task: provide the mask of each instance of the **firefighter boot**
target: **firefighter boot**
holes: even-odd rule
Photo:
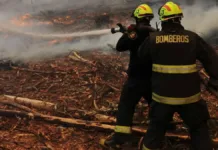
[[[154,149],[150,149],[148,148],[144,145],[144,137],[141,137],[139,141],[137,150],[162,150],[158,148]],[[168,148],[167,150],[169,150]],[[170,148],[170,150],[171,150],[171,149]]]
[[[129,142],[131,138],[131,134],[117,133],[115,131],[115,133],[108,137],[109,138],[104,139],[100,139],[100,142],[99,142],[101,146],[103,146],[105,149],[110,150],[120,150],[122,149],[122,145],[123,145]]]
[[[143,141],[144,143],[144,137],[141,137],[138,144],[138,150],[151,150],[145,147]],[[154,149],[157,150],[159,149]]]
[[[138,150],[143,150],[143,143],[144,137],[141,137],[138,144]]]

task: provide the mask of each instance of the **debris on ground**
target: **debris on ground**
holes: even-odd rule
[[[1,121],[0,125],[1,135],[1,140],[0,147],[4,149],[62,149],[95,150],[100,149],[98,142],[100,138],[108,136],[112,131],[115,124],[115,117],[121,89],[127,77],[126,70],[128,63],[128,54],[125,53],[120,55],[113,53],[109,54],[104,54],[97,50],[95,51],[73,52],[66,56],[46,61],[28,63],[23,67],[11,65],[11,70],[0,70],[0,78],[1,82],[0,87],[0,104],[0,111]],[[187,129],[182,123],[178,115],[174,115],[174,120],[178,125],[177,131],[172,133],[167,133],[166,143],[168,147],[188,147],[187,140],[189,138]],[[147,113],[147,107],[146,102],[142,99],[136,110],[134,122],[134,128],[135,134],[143,135],[146,130]],[[206,90],[205,86],[202,85],[202,97],[207,101],[211,117],[217,119],[217,98]],[[216,125],[216,121],[212,136],[214,141],[218,143]],[[183,141],[182,144],[177,141]]]

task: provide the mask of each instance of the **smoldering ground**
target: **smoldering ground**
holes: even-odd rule
[[[35,14],[39,14],[39,12],[51,10],[58,13],[72,9],[87,13],[96,11],[99,12],[111,11],[116,12],[117,10],[117,15],[125,9],[128,8],[133,10],[140,2],[133,1],[125,2],[122,0],[114,0],[110,1],[102,0],[92,0],[94,1],[84,0],[80,1],[74,0],[31,0],[33,1],[25,0],[16,1],[10,0],[0,0],[0,17],[1,25],[4,31],[9,30],[7,31],[14,32],[19,31],[19,33],[9,34],[6,39],[4,32],[0,36],[1,37],[0,44],[0,58],[9,58],[15,60],[20,60],[24,61],[50,58],[59,55],[63,55],[67,53],[72,50],[86,50],[99,49],[103,51],[108,52],[112,51],[112,49],[108,47],[108,44],[115,45],[121,34],[110,34],[109,29],[107,34],[105,33],[101,36],[99,35],[96,37],[83,36],[82,38],[77,38],[69,42],[63,42],[52,46],[48,46],[48,40],[43,38],[35,40],[34,36],[44,35],[47,37],[51,36],[51,40],[57,38],[53,36],[58,34],[53,30],[51,30],[51,26],[42,26],[35,28],[34,26],[26,27],[20,27],[10,24],[10,18],[28,13],[35,15]],[[218,19],[218,9],[214,3],[207,3],[201,2],[188,7],[186,4],[180,4],[184,12],[184,17],[182,22],[185,28],[196,32],[202,36],[207,38],[218,31],[217,21]],[[152,26],[156,27],[154,23],[159,22],[157,14],[158,9],[165,1],[162,2],[154,1],[152,7],[154,11],[155,17],[152,21]],[[69,37],[69,33],[59,33],[58,35],[63,38]],[[26,33],[31,33],[31,35],[25,34]],[[126,17],[129,18],[130,14]],[[79,35],[74,33],[73,35]]]

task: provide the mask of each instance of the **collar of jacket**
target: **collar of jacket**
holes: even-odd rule
[[[170,23],[166,22],[165,24],[163,21],[162,26],[162,31],[173,32],[181,30],[184,30],[184,27],[179,23]]]
[[[142,23],[137,23],[136,26],[151,26],[150,23],[151,22],[140,22]]]
[[[136,25],[136,29],[139,31],[153,32],[157,31],[154,29],[154,27],[153,29],[149,23],[141,23]]]

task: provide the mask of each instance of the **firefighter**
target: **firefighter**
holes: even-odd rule
[[[152,62],[152,75],[151,79],[152,87],[152,100],[150,114],[150,122],[148,126],[148,130],[144,137],[143,141],[140,145],[142,150],[160,149],[166,131],[166,127],[170,119],[176,111],[177,112],[189,128],[189,132],[191,137],[191,142],[193,149],[200,150],[212,150],[212,142],[209,135],[207,123],[210,117],[206,103],[200,96],[200,77],[196,65],[196,59],[202,63],[206,71],[210,76],[210,84],[217,88],[218,86],[218,56],[213,48],[203,40],[200,36],[193,32],[184,29],[184,28],[181,24],[181,20],[183,17],[182,9],[176,4],[172,2],[168,2],[159,9],[159,16],[161,21],[162,31],[150,33],[150,35],[140,47],[138,51],[139,58],[144,64]]]
[[[145,39],[145,38],[149,36],[149,32],[153,32],[157,30],[151,27],[150,22],[154,16],[151,8],[146,4],[142,4],[137,7],[133,13],[132,17],[136,18],[135,19],[136,23],[129,26],[126,31],[124,29],[120,29],[124,32],[122,36],[119,40],[116,46],[117,51],[121,52],[129,50],[130,52],[130,60],[128,69],[127,74],[128,72],[128,78],[123,87],[118,107],[116,127],[115,126],[114,134],[110,137],[106,139],[101,139],[100,144],[109,149],[109,148],[116,149],[120,149],[121,145],[125,143],[131,139],[131,129],[134,111],[137,104],[143,96],[147,101],[150,105],[151,97],[151,86],[150,82],[151,72],[151,63],[144,65],[140,64],[137,54],[137,51],[139,47]]]

